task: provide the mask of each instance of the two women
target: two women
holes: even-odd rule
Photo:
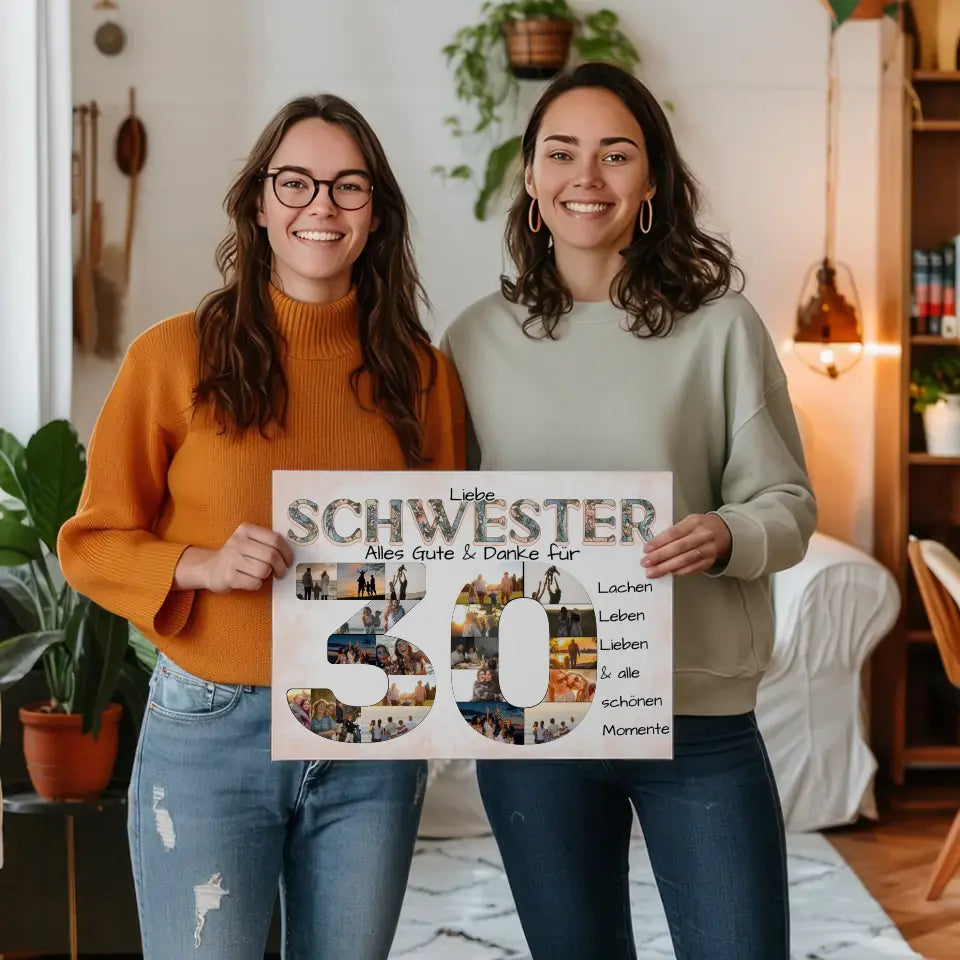
[[[431,349],[416,314],[416,283],[402,198],[375,137],[355,111],[333,97],[294,101],[266,129],[227,200],[235,230],[219,251],[226,284],[191,314],[162,323],[134,342],[97,425],[80,512],[61,535],[66,575],[79,589],[140,625],[162,649],[131,787],[131,842],[147,958],[188,956],[202,943],[208,957],[260,957],[278,876],[284,905],[287,957],[333,956],[346,941],[361,958],[386,956],[400,906],[422,797],[423,764],[269,764],[269,580],[286,572],[291,552],[268,524],[272,468],[459,468],[464,416],[455,374]],[[533,956],[634,958],[626,859],[634,809],[641,820],[678,956],[684,960],[787,960],[789,949],[783,822],[768,759],[752,712],[773,642],[768,575],[799,561],[815,523],[815,506],[782,370],[760,318],[733,288],[737,273],[728,248],[697,226],[697,190],[656,101],[637,80],[613,67],[590,63],[554,81],[535,108],[522,142],[526,189],[508,215],[507,244],[516,272],[496,292],[468,309],[448,330],[445,349],[460,371],[472,419],[471,464],[486,469],[673,470],[678,521],[645,546],[646,576],[675,575],[675,759],[667,762],[481,762],[481,788]],[[536,427],[548,416],[575,436],[579,460]],[[193,925],[195,892],[215,885],[217,914]],[[378,908],[357,922],[354,889]],[[339,884],[339,863],[350,861],[352,886]]]

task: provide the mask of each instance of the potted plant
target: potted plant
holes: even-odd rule
[[[56,542],[61,525],[75,513],[86,470],[84,450],[69,422],[57,419],[40,428],[24,447],[9,433],[0,429],[0,591],[1,602],[21,632],[0,642],[0,691],[7,690],[41,662],[45,674],[49,700],[20,709],[24,730],[24,751],[30,778],[37,792],[48,799],[86,799],[100,794],[111,779],[116,757],[121,706],[111,700],[117,692],[126,703],[131,720],[138,726],[146,704],[147,679],[157,656],[151,644],[122,619],[79,594],[64,581],[56,560]]]
[[[631,71],[641,62],[636,49],[620,28],[618,15],[607,9],[598,10],[583,17],[577,15],[566,0],[518,0],[498,3],[488,0],[482,5],[480,22],[460,29],[442,51],[453,74],[457,99],[476,115],[473,123],[465,127],[457,114],[443,119],[454,137],[481,134],[501,124],[500,110],[509,97],[518,95],[520,79],[546,79],[567,65],[571,43],[581,60],[607,60]],[[484,220],[489,202],[500,188],[507,173],[520,154],[521,138],[514,135],[491,147],[473,209],[476,219]],[[475,174],[468,164],[449,167],[436,165],[432,171],[449,179],[472,180]]]
[[[924,372],[916,368],[911,375],[910,394],[914,401],[913,409],[922,415],[928,454],[936,456],[960,456],[960,352],[952,351],[935,355]]]

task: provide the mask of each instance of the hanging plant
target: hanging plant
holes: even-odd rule
[[[475,116],[466,126],[459,115],[448,116],[443,121],[455,138],[480,135],[498,128],[502,121],[500,111],[509,98],[515,101],[521,79],[548,79],[568,64],[571,46],[580,61],[599,60],[611,62],[632,72],[641,61],[636,49],[620,28],[618,15],[605,9],[580,17],[565,0],[521,0],[496,3],[489,0],[482,5],[480,22],[460,29],[442,51],[452,72],[457,99]],[[521,152],[521,136],[512,136],[494,145],[488,154],[481,180],[469,165],[434,166],[431,171],[448,179],[474,181],[479,186],[473,212],[478,220],[484,220],[489,206]]]
[[[907,0],[852,0],[820,0],[821,3],[833,17],[833,30],[838,29],[847,19],[878,19],[885,15],[897,20],[900,6],[906,3]]]

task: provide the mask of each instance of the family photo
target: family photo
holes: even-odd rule
[[[559,570],[557,565],[526,560],[524,564],[524,581],[525,595],[546,605],[571,604],[589,605],[592,601],[588,592],[572,574]]]
[[[295,582],[296,594],[299,599],[314,600],[325,600],[337,598],[337,573],[338,563],[302,563],[297,565]]]
[[[340,563],[338,567],[338,580],[337,599],[351,599],[364,598],[372,600],[382,600],[386,598],[385,590],[386,584],[385,565],[381,563]]]
[[[426,593],[426,565],[422,562],[387,562],[384,566],[384,575],[386,583],[386,594],[388,599],[401,601],[423,599]]]
[[[464,584],[457,600],[457,604],[504,607],[511,599],[523,596],[524,570],[524,563],[507,562],[499,565],[493,565],[482,570],[472,579]]]

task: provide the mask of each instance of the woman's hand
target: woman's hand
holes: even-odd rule
[[[724,563],[728,560],[732,547],[732,539],[728,526],[718,514],[691,514],[658,535],[644,546],[645,555],[642,562],[648,578],[657,578],[669,573],[683,575],[704,572],[718,563]]]
[[[271,530],[242,522],[219,550],[210,550],[198,547],[189,547],[182,555],[174,574],[174,587],[178,589],[207,589],[214,593],[224,593],[233,590],[257,591],[271,577],[282,578],[293,561],[293,552],[282,536]]]

